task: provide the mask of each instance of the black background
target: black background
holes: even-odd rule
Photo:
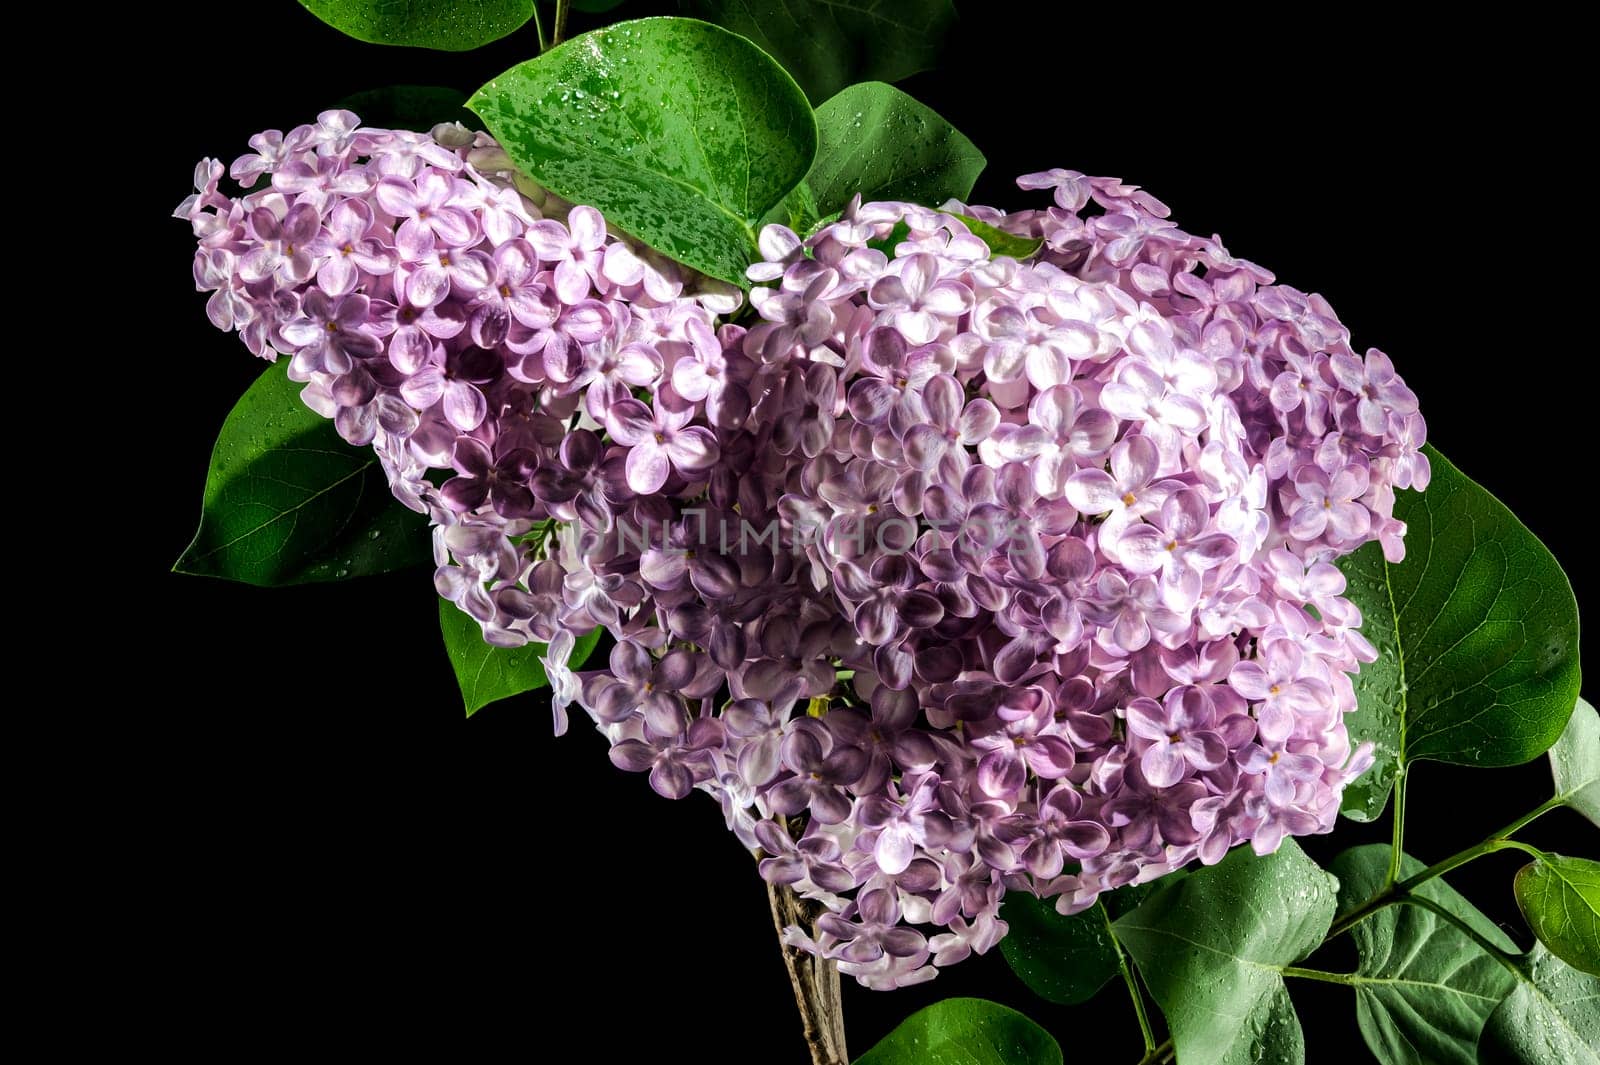
[[[154,435],[136,483],[136,570],[149,586],[121,587],[123,648],[140,662],[111,709],[150,751],[117,838],[127,858],[112,875],[144,956],[176,963],[170,1018],[145,1021],[178,1046],[454,1047],[463,1055],[511,1045],[556,1061],[557,1031],[575,1060],[630,1062],[672,1050],[690,1061],[802,1063],[799,1031],[755,868],[703,795],[672,804],[608,764],[602,739],[583,727],[556,741],[539,697],[497,704],[464,723],[425,571],[275,592],[166,573],[193,531],[211,441],[232,403],[261,368],[234,338],[211,330],[189,281],[190,233],[169,215],[202,155],[232,161],[256,130],[295,126],[351,92],[398,82],[471,88],[535,51],[531,28],[478,52],[459,55],[368,46],[342,37],[285,0],[242,5],[165,5],[153,19],[162,40],[125,73],[110,150],[140,152],[119,225],[131,225],[140,319],[159,354],[145,357]],[[966,131],[990,159],[973,200],[1013,208],[1043,201],[1012,186],[1014,175],[1059,165],[1147,186],[1190,233],[1221,233],[1231,251],[1273,269],[1283,282],[1328,296],[1361,347],[1382,346],[1421,397],[1434,444],[1507,503],[1565,564],[1581,602],[1594,602],[1594,454],[1592,269],[1563,266],[1593,229],[1577,200],[1579,121],[1565,112],[1551,30],[1506,18],[1413,38],[1388,25],[1154,25],[1105,7],[1060,12],[971,3],[944,65],[901,86]],[[1093,1007],[1066,1011],[1033,998],[993,951],[922,987],[886,994],[845,987],[850,1040],[858,1054],[914,1009],[947,995],[984,995],[1025,1010],[1060,1037],[1069,1061],[1134,1061],[1139,1044],[1125,996],[1114,986]],[[1431,861],[1472,843],[1549,794],[1543,760],[1511,770],[1472,771],[1424,763],[1414,771],[1408,850]],[[1347,990],[1295,983],[1313,1062],[1365,1060]],[[1500,854],[1451,878],[1525,945],[1509,886],[1518,859]],[[1596,839],[1575,815],[1558,810],[1527,833],[1538,846],[1592,855]],[[1385,827],[1342,823],[1335,836],[1303,841],[1324,862],[1348,845],[1387,838]],[[655,13],[636,1],[615,14]]]

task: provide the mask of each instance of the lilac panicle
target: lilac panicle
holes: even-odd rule
[[[1331,830],[1344,786],[1371,763],[1371,749],[1351,750],[1343,716],[1357,708],[1350,674],[1375,658],[1333,560],[1375,539],[1392,560],[1405,550],[1393,492],[1429,481],[1419,403],[1381,351],[1358,352],[1328,303],[1172,223],[1159,200],[1118,180],[1053,169],[1018,181],[1051,194],[1054,206],[1010,214],[966,204],[855,203],[810,236],[766,226],[746,314],[741,294],[629,243],[593,208],[566,204],[521,178],[491,138],[446,125],[427,133],[365,128],[348,112],[324,112],[315,124],[258,135],[230,172],[249,192],[223,194],[221,164],[204,160],[179,211],[197,236],[194,276],[210,319],[268,360],[285,356],[307,403],[380,459],[396,497],[433,523],[437,588],[501,647],[544,641],[557,732],[581,709],[611,741],[612,760],[670,798],[707,791],[766,876],[827,908],[813,935],[791,928],[790,941],[833,959],[869,988],[914,984],[1004,937],[998,906],[1007,890],[1031,891],[1074,913],[1106,891],[1250,844],[1264,854],[1290,835]],[[990,254],[961,214],[1044,244],[1028,262]],[[600,624],[616,639],[608,663],[576,673],[565,666],[575,639]]]

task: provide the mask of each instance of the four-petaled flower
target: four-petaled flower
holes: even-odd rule
[[[630,449],[626,461],[627,483],[633,491],[646,494],[660,491],[673,471],[691,476],[715,464],[719,456],[718,443],[709,428],[691,425],[693,410],[668,410],[658,398],[652,409],[632,397],[613,403],[606,412],[606,426],[612,438]]]
[[[1193,772],[1218,769],[1227,760],[1229,748],[1213,726],[1214,708],[1206,693],[1197,687],[1181,687],[1168,692],[1162,703],[1144,696],[1130,701],[1125,710],[1128,732],[1144,741],[1140,764],[1145,778],[1155,787],[1169,787]]]
[[[875,307],[889,309],[888,324],[902,334],[911,345],[930,344],[938,338],[943,328],[941,319],[961,314],[973,305],[972,291],[959,281],[940,279],[938,261],[930,254],[915,254],[896,261],[898,269],[875,281],[868,292],[869,303]]]

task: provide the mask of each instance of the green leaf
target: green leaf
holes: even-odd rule
[[[958,215],[974,236],[979,237],[988,247],[993,256],[1008,256],[1020,260],[1027,259],[1037,252],[1043,244],[1043,239],[1036,237],[1024,237],[1009,233],[979,219],[964,215]]]
[[[949,198],[965,200],[987,161],[968,138],[930,109],[896,88],[877,81],[848,87],[817,108],[818,150],[805,182],[814,195],[820,217],[840,211],[857,192],[864,201],[902,200],[937,206]]]
[[[421,47],[447,51],[469,51],[506,36],[524,25],[534,14],[534,0],[476,0],[468,4],[458,0],[300,0],[301,5],[322,21],[353,38],[370,43]]]
[[[1478,1038],[1488,1017],[1517,983],[1511,973],[1464,934],[1432,912],[1419,906],[1397,905],[1380,910],[1350,929],[1360,959],[1357,971],[1348,978],[1355,993],[1358,1025],[1371,1052],[1383,1065],[1475,1065]],[[1340,912],[1351,911],[1383,889],[1390,853],[1389,844],[1375,844],[1344,851],[1328,868],[1338,879]],[[1442,880],[1424,882],[1414,893],[1441,905],[1504,950],[1515,951],[1515,944],[1492,922]],[[1402,877],[1422,871],[1422,863],[1405,855]]]
[[[812,191],[806,183],[802,182],[768,213],[761,224],[776,224],[786,226],[802,236],[808,233],[821,217]]]
[[[1114,917],[1130,911],[1167,881],[1163,880],[1137,885],[1130,885],[1107,894],[1090,909],[1066,917],[1057,912],[1053,900],[1040,899],[1022,891],[1007,892],[1000,912],[1010,929],[1000,945],[1006,961],[1023,983],[1048,1002],[1070,1005],[1088,1001],[1118,973],[1119,960],[1111,923]]]
[[[1046,1031],[1020,1013],[990,1001],[973,998],[944,999],[911,1015],[875,1046],[855,1060],[854,1065],[1064,1065],[1060,1046]]]
[[[1346,594],[1364,613],[1363,633],[1380,652],[1377,662],[1363,666],[1356,682],[1359,711],[1346,718],[1352,744],[1370,740],[1377,746],[1375,767],[1345,790],[1343,812],[1357,820],[1370,820],[1382,813],[1397,769],[1419,758],[1483,767],[1519,764],[1541,755],[1557,740],[1579,694],[1578,613],[1571,587],[1552,554],[1506,507],[1430,447],[1426,449],[1434,474],[1427,492],[1399,492],[1393,513],[1408,525],[1405,562],[1387,564],[1377,543],[1369,544],[1339,562],[1350,583]]]
[[[1594,706],[1580,698],[1564,731],[1550,751],[1556,798],[1580,813],[1600,828],[1600,718]]]
[[[230,412],[214,446],[205,485],[200,527],[174,567],[175,572],[224,578],[261,586],[278,586],[337,580],[392,571],[430,562],[431,546],[426,520],[394,500],[375,453],[343,442],[330,421],[306,407],[299,397],[301,386],[287,380],[287,358],[263,371]]]
[[[817,149],[816,128],[809,105],[788,74],[750,42],[715,26],[687,19],[653,18],[622,23],[585,34],[505,72],[478,90],[469,103],[519,167],[561,198],[597,207],[609,221],[663,254],[724,281],[745,286],[745,267],[756,258],[755,226],[803,180]]]
[[[896,247],[907,239],[910,232],[909,227],[903,220],[895,223],[889,234],[880,239],[868,242],[868,246],[884,253],[888,258],[892,259],[896,257]]]
[[[1536,943],[1522,964],[1526,977],[1492,1013],[1482,1033],[1478,1054],[1480,1065],[1600,1065],[1600,980],[1575,971]]]
[[[722,26],[749,39],[782,64],[794,76],[813,103],[826,100],[853,83],[871,80],[895,81],[935,66],[945,38],[957,19],[952,0],[682,0],[684,13]]]
[[[1334,912],[1337,881],[1314,864],[1290,838],[1272,855],[1257,858],[1248,846],[1236,848],[1220,862],[1163,889],[1113,924],[1114,932],[1134,959],[1170,1025],[1179,1061],[1186,1065],[1231,1065],[1264,1061],[1303,1063],[1304,1038],[1280,969],[1304,957],[1323,941]]]
[[[1550,951],[1575,969],[1593,976],[1600,976],[1600,863],[1585,859],[1548,854],[1521,869],[1515,877],[1514,888],[1519,907],[1533,932]]]
[[[456,676],[468,718],[486,705],[512,696],[546,687],[548,679],[540,659],[546,652],[546,644],[530,643],[518,648],[496,647],[485,642],[480,625],[450,602],[441,598],[438,605],[440,626],[445,648]],[[568,667],[577,668],[587,660],[603,630],[598,627],[577,640]]]
[[[466,95],[459,90],[438,86],[410,85],[395,85],[355,93],[339,101],[335,106],[355,112],[364,125],[382,128],[425,131],[440,123],[455,121],[473,129],[483,129],[481,120],[465,108]]]

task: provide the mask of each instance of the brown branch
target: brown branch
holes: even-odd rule
[[[792,986],[802,1023],[804,1035],[814,1065],[848,1065],[839,973],[834,961],[822,959],[782,942],[784,929],[792,924],[813,933],[817,907],[806,902],[788,887],[768,884],[769,900],[784,962]]]

